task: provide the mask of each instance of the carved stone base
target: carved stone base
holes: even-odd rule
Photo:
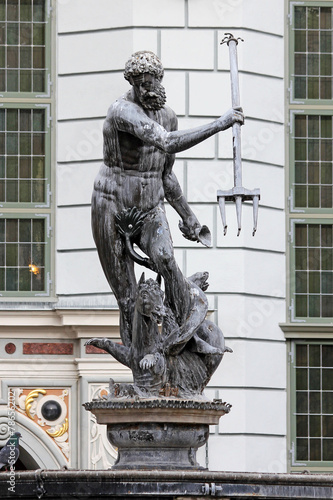
[[[230,411],[230,405],[219,400],[212,401],[214,402],[182,400],[162,398],[155,400],[119,400],[115,399],[107,401],[95,400],[89,403],[85,403],[85,408],[95,414],[99,424],[106,424],[108,438],[112,445],[118,447],[118,459],[112,469],[137,469],[141,470],[150,469],[170,470],[179,469],[201,469],[196,460],[196,450],[207,442],[209,435],[209,425],[217,424],[221,416]]]

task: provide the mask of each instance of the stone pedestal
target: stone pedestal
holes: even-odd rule
[[[86,409],[92,411],[95,415],[99,424],[106,424],[108,438],[112,445],[118,447],[118,459],[112,469],[131,469],[144,470],[151,469],[168,470],[183,469],[197,470],[201,468],[196,460],[196,453],[198,448],[207,442],[209,435],[209,425],[218,424],[219,418],[230,411],[230,405],[219,400],[211,402],[171,399],[164,398],[160,399],[122,400],[113,399],[108,401],[94,400],[84,405]]]

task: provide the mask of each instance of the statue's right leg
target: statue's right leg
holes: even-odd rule
[[[127,254],[122,240],[115,226],[115,213],[105,201],[97,205],[93,199],[92,210],[92,222],[93,234],[102,267],[109,284],[117,300],[120,311],[120,333],[123,344],[128,347],[131,343],[132,323],[136,292],[136,280],[134,272],[134,263]]]

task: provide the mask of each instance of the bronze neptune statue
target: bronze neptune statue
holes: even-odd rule
[[[201,226],[186,200],[173,170],[175,155],[230,127],[235,123],[243,124],[243,115],[240,108],[230,110],[213,122],[193,129],[177,131],[177,116],[166,104],[166,93],[161,83],[164,71],[161,63],[156,55],[148,51],[134,53],[126,63],[124,75],[132,88],[110,106],[104,125],[104,160],[95,182],[92,200],[92,229],[99,256],[105,275],[118,302],[121,317],[120,332],[123,346],[104,338],[92,339],[88,342],[109,352],[118,360],[132,369],[134,380],[133,387],[120,389],[112,395],[146,397],[171,395],[181,398],[199,398],[226,350],[221,329],[205,319],[208,306],[204,292],[208,286],[208,273],[199,272],[188,278],[184,277],[175,260],[171,236],[165,212],[164,199],[176,210],[181,219],[179,227],[185,238],[210,246],[210,232],[206,226]],[[146,281],[143,275],[138,285],[134,273],[135,262],[156,271],[157,279]],[[164,282],[165,296],[160,288],[161,277]],[[145,256],[138,254],[133,245],[140,249]],[[161,330],[156,326],[162,321]]]

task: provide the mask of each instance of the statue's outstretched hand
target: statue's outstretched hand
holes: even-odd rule
[[[197,236],[200,230],[201,226],[196,217],[194,216],[191,216],[186,219],[187,220],[179,221],[179,228],[186,239],[193,241],[199,241]]]
[[[242,126],[244,123],[244,116],[243,111],[241,107],[234,107],[236,108],[232,108],[219,118],[220,122],[221,122],[222,128],[220,129],[224,130],[230,127],[235,123],[237,122],[241,124]]]
[[[156,352],[155,354],[148,354],[144,356],[139,363],[140,368],[144,370],[148,369],[152,367],[156,364],[158,357],[156,356]]]

